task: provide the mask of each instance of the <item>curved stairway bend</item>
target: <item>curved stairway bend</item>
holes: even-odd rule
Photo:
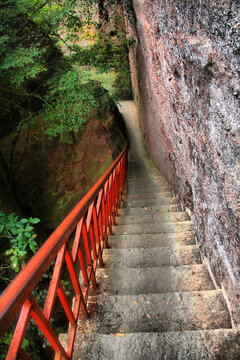
[[[164,178],[159,175],[141,151],[140,137],[138,136],[131,150],[125,198],[117,219],[117,226],[113,227],[114,234],[109,238],[110,249],[104,249],[105,267],[98,270],[99,289],[89,297],[90,315],[89,319],[81,319],[76,339],[73,360],[191,360],[210,359],[235,360],[240,359],[240,332],[232,328],[229,312],[221,290],[215,288],[206,265],[202,263],[202,258],[195,240],[192,223],[186,213],[182,211],[177,198],[173,197],[170,187]],[[136,126],[131,116],[126,116],[128,109],[122,108],[130,131]],[[132,103],[123,103],[129,106],[133,109]],[[137,128],[135,134],[139,135]]]

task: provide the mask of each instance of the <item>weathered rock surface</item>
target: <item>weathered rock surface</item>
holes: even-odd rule
[[[46,136],[42,136],[37,127],[31,131],[31,139],[26,149],[26,155],[16,174],[16,183],[18,196],[23,204],[25,204],[30,214],[40,218],[45,228],[51,229],[56,227],[87,192],[107,169],[120,152],[125,145],[126,141],[123,135],[124,131],[122,119],[116,107],[113,112],[106,114],[106,119],[90,119],[84,126],[82,133],[75,134],[75,141],[72,145],[61,142],[58,138],[54,139],[50,139]],[[8,193],[8,183],[0,165],[0,205],[4,201],[10,203]],[[1,139],[0,146],[5,157],[9,158],[9,141],[15,137],[13,133],[6,137]],[[22,135],[18,141],[17,148],[18,160],[26,144],[26,136]],[[15,205],[11,211],[16,211]]]
[[[197,237],[202,249],[209,259],[218,283],[222,283],[228,294],[236,323],[240,325],[239,306],[240,273],[239,260],[240,253],[239,228],[239,201],[240,143],[239,128],[240,120],[239,107],[240,93],[239,70],[240,60],[239,29],[239,16],[240,4],[238,0],[200,1],[174,1],[132,0],[132,7],[134,11],[133,16],[126,16],[131,34],[136,38],[136,45],[131,54],[132,77],[135,96],[139,109],[146,147],[154,162],[176,191],[187,207],[192,210]]]

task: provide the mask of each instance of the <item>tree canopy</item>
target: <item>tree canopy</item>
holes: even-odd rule
[[[105,109],[113,104],[102,90],[90,80],[88,73],[84,71],[83,65],[98,67],[99,71],[107,71],[111,69],[116,69],[124,72],[129,71],[128,58],[128,44],[124,35],[114,42],[110,36],[94,30],[94,42],[86,46],[82,46],[79,35],[83,29],[93,26],[97,27],[93,13],[104,8],[104,1],[90,0],[81,1],[77,0],[0,0],[0,92],[1,98],[0,103],[3,123],[7,121],[14,128],[31,123],[39,112],[44,123],[43,131],[52,136],[58,135],[63,131],[70,130],[77,131],[81,125],[87,120],[96,107],[101,107]],[[105,13],[101,10],[100,15]]]

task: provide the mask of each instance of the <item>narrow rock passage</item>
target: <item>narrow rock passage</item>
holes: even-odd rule
[[[119,213],[117,224],[113,229],[114,233],[110,238],[110,248],[104,250],[105,267],[98,270],[99,289],[89,297],[90,317],[79,321],[79,330],[76,341],[73,359],[90,360],[143,360],[152,359],[175,360],[218,359],[239,359],[239,331],[232,329],[229,312],[221,290],[215,288],[207,268],[202,262],[201,254],[195,241],[192,223],[187,214],[183,212],[177,198],[173,197],[171,189],[166,181],[157,171],[148,159],[142,144],[136,114],[136,110],[133,102],[123,102],[120,110],[125,119],[130,141],[129,166],[125,198]]]

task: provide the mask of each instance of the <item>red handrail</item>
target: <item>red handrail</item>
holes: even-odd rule
[[[55,359],[71,359],[75,335],[80,309],[84,315],[87,315],[87,299],[90,286],[96,287],[95,273],[98,264],[103,266],[102,253],[104,247],[108,247],[108,235],[112,233],[112,226],[115,222],[115,217],[123,196],[125,176],[127,169],[127,145],[122,152],[100,179],[62,222],[8,287],[0,298],[0,335],[2,336],[19,313],[20,314],[6,359],[13,360],[20,356],[20,359],[31,359],[21,347],[30,319],[33,318],[55,351]],[[50,324],[52,314],[57,295],[61,303],[69,322],[68,347],[64,349]],[[55,262],[52,278],[43,311],[39,306],[32,294],[48,267]],[[70,303],[61,282],[61,271],[65,263],[67,266],[70,279],[74,289],[75,296]],[[73,244],[71,249],[69,239],[75,229],[75,236]],[[80,274],[75,273],[77,260],[80,265]]]

